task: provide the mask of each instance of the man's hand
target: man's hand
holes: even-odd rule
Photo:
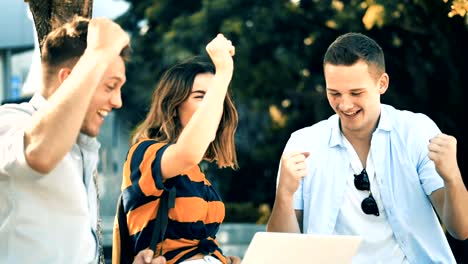
[[[128,34],[116,23],[109,19],[105,18],[94,18],[90,20],[88,27],[87,44],[87,51],[106,52],[112,58],[114,56],[118,56],[124,47],[129,45],[130,39]]]
[[[147,249],[140,251],[135,257],[133,263],[134,264],[166,264],[166,261],[164,257],[163,256],[159,256],[155,258],[154,257],[154,253],[153,251],[149,249]]]
[[[447,182],[450,182],[454,180],[458,180],[462,177],[457,163],[456,150],[457,141],[456,141],[455,137],[444,134],[439,134],[431,139],[428,147],[429,151],[428,157],[435,163],[435,167],[440,176]]]
[[[452,236],[460,240],[466,240],[468,237],[468,212],[465,205],[468,204],[468,193],[463,181],[457,162],[456,151],[456,139],[452,136],[440,134],[430,139],[428,156],[434,163],[437,171],[444,181],[444,188],[434,191],[431,195],[431,201],[444,225]]]
[[[228,256],[226,257],[227,263],[228,264],[239,264],[241,263],[241,259],[239,257],[235,256]]]
[[[292,196],[296,191],[298,189],[301,179],[307,175],[307,171],[306,158],[311,154],[308,152],[292,152],[283,154],[281,161],[280,178],[278,188],[278,193],[284,194]]]

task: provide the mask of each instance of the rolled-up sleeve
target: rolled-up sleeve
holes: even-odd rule
[[[415,147],[416,153],[419,153],[418,158],[417,170],[419,177],[419,179],[426,195],[429,195],[436,190],[444,187],[444,183],[442,178],[436,171],[434,162],[428,158],[429,151],[428,147],[430,139],[441,133],[440,129],[437,126],[431,119],[426,116],[422,114],[417,114],[418,118],[414,121],[417,121],[419,125],[415,126],[421,128],[422,128],[417,138],[414,138],[415,142]]]
[[[306,146],[302,143],[301,145],[301,135],[297,132],[292,134],[286,145],[284,149],[283,154],[287,152],[293,152],[297,151],[300,152],[304,152],[308,150],[304,148]],[[293,205],[295,210],[303,210],[304,206],[302,191],[303,189],[303,179],[301,179],[300,184],[297,190],[294,194],[293,199]],[[280,164],[278,171],[277,180],[277,185],[279,182],[281,167],[281,161]]]

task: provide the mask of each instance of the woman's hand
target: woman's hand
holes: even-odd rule
[[[228,264],[239,264],[241,263],[241,259],[239,257],[235,256],[228,256],[226,257],[227,263]]]
[[[211,42],[206,45],[206,50],[215,66],[216,70],[216,74],[223,72],[227,73],[232,75],[233,69],[233,60],[232,58],[235,54],[235,47],[233,46],[231,41],[226,38],[223,34],[218,34]]]
[[[154,254],[152,250],[150,249],[147,249],[140,251],[134,259],[133,264],[166,264],[166,261],[164,257],[163,256],[159,256],[155,258],[154,259]]]

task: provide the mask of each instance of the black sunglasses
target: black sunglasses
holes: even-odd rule
[[[373,214],[377,216],[379,216],[379,212],[376,201],[375,200],[370,191],[370,183],[368,175],[365,169],[363,169],[360,174],[354,174],[354,183],[355,187],[359,190],[365,191],[369,191],[370,192],[369,196],[362,201],[361,206],[362,209],[365,214]]]

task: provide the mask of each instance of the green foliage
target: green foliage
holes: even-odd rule
[[[437,122],[443,132],[457,136],[459,144],[459,158],[467,157],[467,126],[463,116],[466,112],[464,102],[468,80],[466,61],[468,57],[468,33],[462,17],[448,18],[449,6],[440,0],[407,0],[403,1],[377,0],[322,1],[314,0],[291,1],[283,0],[181,0],[177,1],[161,0],[132,0],[130,10],[118,20],[132,34],[133,60],[128,69],[128,83],[123,91],[125,107],[121,117],[133,125],[142,120],[150,103],[152,91],[162,71],[176,62],[196,54],[205,54],[205,46],[219,31],[228,36],[236,47],[235,70],[232,86],[233,95],[240,114],[240,121],[236,140],[241,169],[235,172],[220,171],[218,183],[224,200],[231,202],[252,202],[256,204],[273,201],[278,163],[283,148],[291,132],[326,118],[332,113],[325,96],[325,86],[322,74],[322,59],[328,45],[339,35],[349,31],[360,31],[375,39],[383,48],[386,54],[387,70],[391,77],[391,87],[382,100],[397,107],[427,114]],[[460,162],[463,171],[467,166]]]
[[[246,203],[225,203],[226,212],[225,214],[226,216],[224,222],[255,222],[258,220],[259,216],[259,212],[257,207],[255,207],[253,203],[249,202],[244,202]]]

